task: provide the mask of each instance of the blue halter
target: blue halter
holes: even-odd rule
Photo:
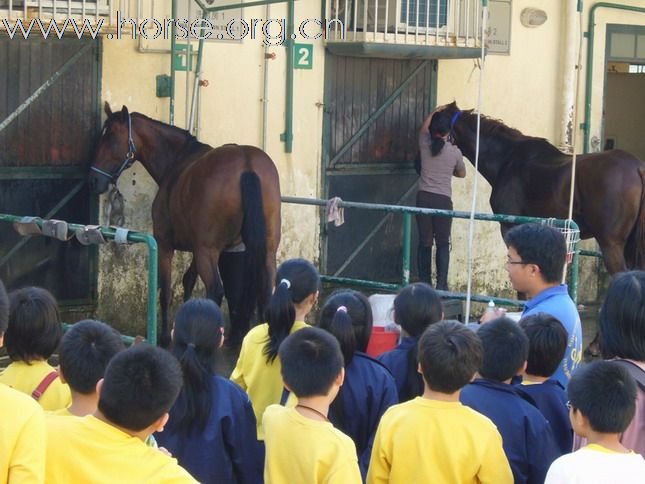
[[[134,163],[135,159],[136,148],[132,136],[132,126],[130,113],[128,111],[128,151],[125,159],[116,172],[112,174],[97,167],[92,165],[90,170],[98,173],[108,178],[110,182],[115,183],[122,173]]]
[[[460,110],[456,112],[455,112],[452,117],[451,120],[450,128],[451,132],[453,130],[456,123],[462,114],[462,111]]]

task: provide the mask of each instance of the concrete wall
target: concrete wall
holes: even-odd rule
[[[294,153],[286,154],[280,138],[284,125],[286,56],[284,47],[272,47],[267,50],[276,54],[276,59],[268,61],[268,119],[265,127],[262,120],[264,59],[265,49],[260,40],[246,39],[241,42],[207,43],[204,60],[204,77],[210,84],[201,90],[201,111],[199,119],[199,139],[213,145],[231,142],[261,145],[266,128],[266,150],[274,160],[280,173],[283,195],[318,197],[322,184],[320,173],[324,79],[324,45],[322,41],[305,41],[313,45],[313,70],[295,70]],[[512,7],[511,52],[508,56],[487,56],[483,84],[482,112],[533,136],[543,136],[557,144],[558,135],[564,29],[563,4],[562,0],[543,0],[537,6],[547,12],[548,18],[544,25],[530,29],[522,26],[519,19],[523,7],[536,7],[536,3],[528,0],[515,0]],[[102,95],[116,109],[126,103],[130,109],[163,121],[168,120],[168,100],[155,97],[155,75],[169,73],[169,56],[165,54],[140,53],[134,40],[104,40]],[[141,328],[145,312],[145,278],[143,274],[144,249],[137,247],[120,248],[106,247],[101,250],[99,316],[123,328]],[[503,267],[505,250],[497,224],[476,223],[473,258],[474,292],[510,295],[511,289]],[[298,256],[316,260],[319,253],[318,215],[315,209],[284,205],[283,210],[283,236],[279,259]],[[476,107],[480,68],[474,60],[440,60],[438,72],[438,103],[442,104],[456,100],[463,109]],[[126,226],[150,232],[150,206],[157,188],[143,168],[136,165],[122,176],[119,186],[126,200]],[[606,23],[645,24],[645,15],[602,9],[597,14],[591,125],[592,135],[601,136],[601,100],[604,92],[604,40]],[[453,258],[450,275],[450,287],[465,289],[468,224],[457,220],[453,226]],[[469,211],[475,177],[470,166],[467,178],[453,182],[455,209]],[[597,297],[597,262],[587,261],[583,266],[581,300],[591,300]],[[319,18],[321,6],[319,1],[296,2],[296,24],[307,18]],[[490,212],[488,201],[490,190],[485,180],[481,177],[478,182],[477,211]],[[177,81],[177,125],[184,125],[184,77],[179,73]],[[265,7],[244,8],[243,18],[266,18]],[[270,18],[286,17],[286,5],[272,5]],[[578,98],[581,123],[585,88],[581,88]],[[176,265],[180,272],[186,263],[186,257],[179,257]],[[155,3],[158,16],[162,16],[164,2]],[[642,6],[642,0],[624,0],[626,4]],[[587,22],[589,5],[585,5],[584,26]],[[179,285],[181,273],[177,271],[175,284]],[[577,132],[579,149],[581,132]]]

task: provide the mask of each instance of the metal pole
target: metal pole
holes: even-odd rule
[[[171,16],[173,20],[171,30],[171,56],[170,54],[171,69],[169,113],[169,124],[174,126],[175,102],[175,86],[176,76],[175,65],[176,43],[176,34],[177,0],[172,0]]]
[[[158,275],[158,249],[156,241],[152,235],[145,233],[130,231],[127,236],[127,241],[137,243],[146,243],[148,250],[148,276],[147,327],[147,339],[150,344],[156,345],[157,337],[157,297]],[[109,227],[101,227],[100,232],[106,238],[114,240],[116,234],[116,229]],[[0,213],[0,222],[18,222],[24,217]],[[72,232],[85,229],[84,225],[72,223],[68,223],[68,230]],[[42,228],[43,220],[34,221]]]
[[[410,280],[410,266],[411,244],[411,213],[405,213],[403,217],[403,243],[402,252],[403,250],[402,259],[402,285],[405,286],[409,284]]]

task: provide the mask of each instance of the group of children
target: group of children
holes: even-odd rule
[[[216,375],[215,368],[225,329],[220,308],[211,300],[191,299],[182,305],[175,318],[170,352],[144,344],[125,349],[117,332],[101,322],[88,320],[77,323],[63,336],[56,300],[44,289],[28,288],[6,294],[0,283],[0,334],[12,362],[0,375],[0,482],[139,482],[340,483],[599,482],[643,482],[645,460],[621,442],[635,421],[637,387],[625,366],[611,361],[594,362],[575,371],[567,389],[553,377],[567,349],[567,332],[556,318],[540,313],[523,318],[519,324],[507,318],[498,318],[473,330],[458,322],[445,321],[439,295],[422,282],[403,288],[394,300],[394,320],[403,328],[399,347],[374,359],[365,353],[372,328],[372,311],[364,294],[347,289],[332,293],[323,305],[315,328],[304,322],[319,297],[320,277],[315,267],[306,260],[292,259],[279,266],[265,324],[254,327],[245,337],[231,379]],[[582,449],[572,454],[573,432],[585,440]],[[60,371],[46,362],[58,347]],[[638,311],[645,325],[645,297]]]

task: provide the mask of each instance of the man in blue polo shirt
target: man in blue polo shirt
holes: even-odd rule
[[[551,315],[561,322],[568,334],[567,349],[559,367],[553,376],[566,388],[573,372],[580,363],[582,356],[582,332],[580,318],[575,305],[569,296],[566,284],[560,284],[566,261],[566,244],[563,234],[554,228],[539,224],[524,224],[515,227],[506,233],[507,256],[506,269],[514,289],[519,292],[526,293],[528,298],[522,317],[543,312]]]

